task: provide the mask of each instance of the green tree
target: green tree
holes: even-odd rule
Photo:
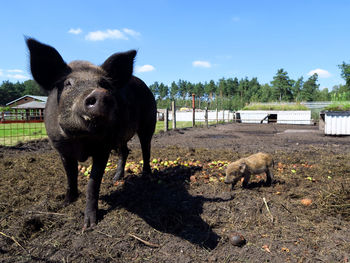
[[[218,83],[217,88],[216,94],[219,95],[222,100],[223,96],[227,96],[227,84],[225,78],[221,78]]]
[[[151,85],[149,87],[151,91],[155,97],[157,99],[159,96],[159,84],[157,81],[155,82]]]
[[[158,88],[159,94],[159,99],[162,100],[166,98],[167,97],[168,97],[169,92],[169,88],[168,86],[163,84],[164,83],[161,83]]]
[[[331,99],[331,98],[328,88],[325,88],[323,89],[319,92],[317,100],[322,101],[330,101]]]
[[[261,97],[261,86],[258,81],[256,77],[254,78],[252,78],[249,82],[248,92],[247,96],[248,102],[249,102],[253,101],[258,102],[260,97]]]
[[[300,77],[298,80],[293,83],[292,89],[291,89],[294,100],[295,101],[300,101],[300,95],[302,88],[304,84],[303,77]]]
[[[288,74],[284,69],[280,69],[276,72],[278,73],[273,77],[273,81],[271,81],[271,84],[275,91],[276,96],[279,101],[291,101],[292,99],[292,82],[288,75]]]
[[[180,79],[177,84],[177,85],[179,89],[179,94],[182,98],[184,101],[187,96],[187,81],[182,80]]]
[[[33,95],[42,96],[46,96],[48,95],[47,92],[40,88],[40,86],[33,80],[28,80],[23,83],[24,84],[24,88],[23,95]]]
[[[347,85],[340,85],[342,84],[334,86],[332,91],[330,95],[332,97],[337,98],[341,98],[343,100],[350,100],[350,93],[349,89]]]
[[[237,95],[238,91],[239,82],[236,76],[233,80],[232,78],[227,79],[227,90],[226,92],[228,97],[233,97],[231,96]]]
[[[318,78],[318,76],[315,72],[315,74],[309,77],[309,78],[304,84],[300,93],[300,96],[301,100],[306,101],[313,101],[317,100],[317,98],[319,90],[319,84],[317,84]]]
[[[342,64],[338,65],[341,70],[341,76],[346,82],[346,86],[347,86],[349,90],[350,88],[350,64],[348,64],[344,62]]]
[[[9,81],[4,81],[0,87],[0,105],[4,106],[5,105],[10,102],[22,96],[23,95],[24,87],[23,83],[18,83],[20,82],[14,83],[13,83]]]
[[[194,93],[195,94],[197,99],[198,99],[199,104],[198,106],[200,109],[201,105],[201,101],[203,98],[205,92],[204,87],[204,85],[200,82],[196,84],[195,84],[193,89]]]
[[[213,80],[209,80],[211,81],[205,85],[205,92],[208,96],[208,98],[210,101],[211,103],[213,99],[213,94],[216,90],[216,85],[214,81]]]
[[[243,106],[244,106],[244,103],[248,101],[247,94],[249,87],[249,81],[247,77],[244,79],[242,79],[239,81],[238,90],[240,101],[240,105]]]
[[[175,82],[174,80],[171,84],[170,91],[170,98],[173,100],[178,96],[179,88]]]
[[[273,96],[273,92],[272,88],[269,84],[265,84],[261,86],[260,101],[261,102],[266,102],[273,101],[272,96]]]

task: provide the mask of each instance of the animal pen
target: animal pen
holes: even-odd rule
[[[8,146],[12,146],[22,142],[46,137],[46,131],[43,120],[43,111],[35,110],[24,110],[26,111],[6,112],[0,112],[0,145]]]

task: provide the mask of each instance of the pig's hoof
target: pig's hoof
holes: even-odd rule
[[[86,213],[84,217],[84,221],[83,232],[89,228],[94,228],[96,226],[97,220],[96,216],[96,212],[89,212],[87,213]]]
[[[78,196],[78,193],[74,193],[68,192],[65,197],[64,201],[64,205],[68,205],[72,203],[77,200]]]

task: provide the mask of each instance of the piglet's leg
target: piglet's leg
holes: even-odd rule
[[[83,229],[87,229],[90,225],[92,227],[96,225],[97,221],[98,201],[101,182],[108,159],[110,153],[104,153],[93,156],[93,162],[91,174],[88,183],[87,187],[86,200],[86,205],[84,217],[84,225]]]
[[[231,189],[234,189],[234,187],[237,183],[242,177],[241,175],[237,176],[233,179],[231,186]]]
[[[250,174],[249,173],[245,173],[244,175],[244,179],[242,185],[245,189],[246,188],[248,187],[248,183],[250,179]]]
[[[269,186],[272,184],[274,177],[273,173],[272,173],[271,169],[267,169],[266,172],[266,185]]]

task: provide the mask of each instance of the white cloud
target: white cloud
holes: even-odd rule
[[[21,74],[8,74],[6,75],[8,78],[19,79],[30,79],[26,76]]]
[[[75,28],[71,28],[68,32],[68,33],[77,35],[83,32],[82,31],[80,28],[73,29]]]
[[[133,30],[131,29],[125,28],[121,30],[123,31],[116,29],[108,29],[104,31],[98,30],[100,31],[89,32],[85,37],[86,40],[93,41],[102,41],[108,39],[112,39],[129,40],[128,36],[130,36],[136,38],[140,36],[141,35],[140,33]]]
[[[9,70],[4,69],[0,69],[0,77],[4,78],[15,79],[20,80],[29,79],[29,77],[25,75],[24,71],[19,69],[7,69]]]
[[[211,63],[207,61],[193,61],[192,63],[193,67],[211,68],[209,67],[211,67]]]
[[[23,73],[23,70],[17,69],[10,69],[12,70],[7,70],[7,72],[12,73]]]
[[[307,75],[311,76],[315,74],[316,72],[319,77],[320,78],[328,78],[332,76],[331,73],[330,74],[327,70],[319,69],[313,69],[315,70],[311,70]]]
[[[123,32],[120,31],[116,29],[112,30],[110,29],[108,29],[104,31],[99,31],[89,32],[86,36],[85,38],[88,40],[93,41],[102,41],[106,39],[121,39],[126,40],[128,39]]]
[[[133,30],[132,29],[124,28],[123,30],[126,34],[136,38],[137,36],[138,38],[141,34],[140,33]]]
[[[155,67],[151,65],[144,65],[142,66],[136,66],[135,69],[136,72],[139,73],[154,71],[155,69]]]

